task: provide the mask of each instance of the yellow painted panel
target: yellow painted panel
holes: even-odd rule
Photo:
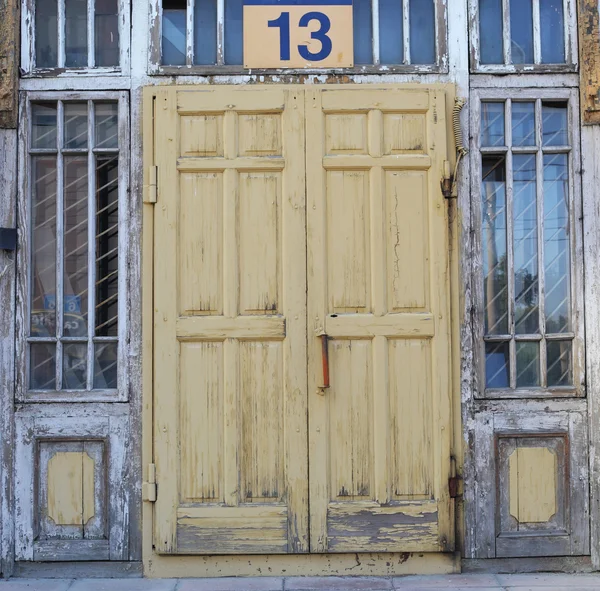
[[[239,390],[241,415],[240,476],[242,485],[241,502],[272,502],[281,498],[284,490],[283,474],[284,476],[283,421],[284,402],[282,398],[283,388],[283,349],[281,341],[260,341],[256,342],[242,341],[239,346],[240,370],[240,383]]]
[[[239,152],[239,156],[274,156],[283,154],[281,119],[281,114],[277,113],[275,114],[241,114],[238,116]]]
[[[191,116],[182,116],[181,121],[180,154],[185,157],[218,157],[223,156],[223,114],[199,114]]]
[[[214,172],[180,174],[179,243],[179,288],[180,310],[182,315],[198,315],[221,314],[223,309],[222,294],[222,281],[223,183],[222,173]]]
[[[280,204],[282,185],[281,172],[242,172],[239,176],[239,213],[240,251],[239,255],[240,265],[239,279],[240,289],[240,313],[245,314],[277,314],[280,309],[280,236]]]
[[[369,192],[369,172],[362,170],[327,171],[326,182],[327,226],[327,254],[329,277],[328,285],[329,301],[329,312],[361,312],[370,311],[370,242],[369,219],[370,215]]]
[[[431,341],[427,339],[395,339],[389,341],[389,385],[392,489],[391,494],[394,499],[432,495],[433,466],[432,446],[432,422]]]
[[[387,216],[387,251],[388,271],[387,276],[389,311],[422,310],[427,308],[427,293],[429,278],[427,173],[422,171],[387,170],[385,174],[385,189]]]
[[[180,358],[180,411],[181,463],[180,471],[181,483],[181,501],[186,502],[218,502],[222,500],[223,440],[223,343],[219,342],[181,343]]]
[[[367,115],[364,113],[350,113],[346,114],[326,114],[326,154],[367,154]]]
[[[426,136],[426,124],[425,115],[421,114],[391,113],[386,113],[384,116],[384,154],[401,154],[417,152],[418,153],[427,153]]]
[[[350,500],[358,498],[369,498],[372,493],[372,466],[373,462],[372,443],[372,346],[370,340],[332,340],[329,344],[329,353],[331,377],[331,386],[326,395],[329,402],[329,431],[331,439],[330,451],[331,481],[331,500]]]

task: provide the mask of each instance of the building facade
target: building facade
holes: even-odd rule
[[[353,4],[224,0],[7,0],[0,8],[0,176],[0,512],[2,573],[6,576],[32,574],[183,576],[434,573],[464,569],[595,570],[600,569],[600,321],[600,90],[598,4],[591,0],[355,0]]]

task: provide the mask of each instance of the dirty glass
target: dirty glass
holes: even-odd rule
[[[118,105],[115,103],[97,103],[95,106],[95,148],[114,149],[118,148]]]
[[[547,381],[549,387],[571,386],[573,382],[572,369],[572,341],[549,341],[547,344]]]
[[[512,101],[512,140],[513,146],[536,146],[535,121],[535,103],[531,102],[518,102]]]
[[[503,51],[502,0],[479,0],[479,28],[480,50],[480,60],[482,64],[500,64],[504,63]]]
[[[513,64],[530,64],[534,62],[533,38],[533,15],[532,0],[510,0],[510,20],[511,42],[511,59]]]
[[[372,39],[372,9],[371,0],[353,0],[353,22],[354,44],[354,63],[359,65],[364,64],[373,64]],[[402,43],[402,36],[399,35],[398,42]]]
[[[55,150],[57,146],[57,110],[56,103],[37,103],[32,105],[31,109],[32,121],[32,129],[31,148],[36,149],[51,149]]]
[[[96,343],[95,347],[94,364],[94,370],[93,389],[115,389],[117,386],[117,370],[118,366],[117,357],[117,353],[118,347],[116,342],[109,342],[105,343]]]
[[[567,105],[563,103],[543,102],[542,107],[542,122],[543,146],[568,146],[568,140]]]
[[[66,103],[64,107],[64,149],[87,149],[87,139],[88,131],[87,127],[88,121],[88,110],[87,103]]]
[[[491,342],[485,344],[485,362],[486,384],[486,388],[505,388],[509,387],[509,369],[510,365],[509,360],[509,342],[501,342],[499,343]]]
[[[225,63],[233,65],[243,65],[243,0],[225,0]]]
[[[505,143],[505,102],[481,102],[481,145],[484,147],[492,147],[503,146]]]
[[[65,66],[70,67],[86,67],[88,63],[87,54],[87,0],[65,0]]]
[[[403,40],[403,9],[401,0],[379,0],[379,27],[380,49],[380,62],[383,64],[400,64],[404,61]]]
[[[57,22],[58,8],[58,4],[57,0],[44,0],[35,2],[35,64],[37,68],[54,67],[58,66],[58,27]]]
[[[119,23],[118,0],[95,0],[94,30],[95,32],[95,65],[99,67],[119,66]]]
[[[74,389],[79,390],[86,389],[87,383],[87,344],[80,344],[71,343],[63,345],[63,389]]]
[[[194,64],[199,65],[209,65],[216,64],[217,60],[217,0],[196,0],[195,4],[194,23]]]
[[[540,387],[540,359],[539,342],[516,342],[516,388]]]
[[[34,390],[56,390],[56,345],[53,343],[32,343],[30,346],[30,356],[29,358],[30,368],[29,372],[30,376],[30,387]]]
[[[563,0],[539,0],[541,36],[541,62],[547,64],[560,64],[565,62],[564,25]]]
[[[186,61],[186,0],[163,0],[162,39],[162,63],[165,65],[185,65]]]
[[[410,0],[409,4],[410,28],[410,42],[411,64],[433,64],[436,60],[435,56],[436,52],[435,41],[435,8],[433,0]]]

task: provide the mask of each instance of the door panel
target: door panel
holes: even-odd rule
[[[279,553],[308,551],[306,362],[306,277],[304,159],[304,104],[301,90],[212,88],[199,90],[170,88],[158,91],[155,109],[159,201],[155,213],[155,460],[160,492],[156,502],[155,545],[159,553]]]
[[[450,468],[450,321],[447,216],[439,185],[446,153],[445,95],[442,91],[350,88],[307,90],[307,177],[309,408],[311,552],[398,551],[436,551],[453,549],[452,508],[448,487]],[[323,360],[320,335],[329,335],[330,388],[320,388]]]

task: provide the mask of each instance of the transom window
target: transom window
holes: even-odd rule
[[[383,65],[407,67],[412,66],[416,69],[432,70],[439,65],[441,55],[445,50],[445,27],[440,27],[439,22],[443,22],[443,7],[440,0],[353,0],[354,42],[354,60],[356,66]],[[243,0],[162,0],[162,26],[160,63],[164,66],[243,66]]]
[[[479,211],[480,221],[481,277],[480,289],[484,384],[487,394],[543,390],[573,392],[579,382],[575,362],[580,354],[578,337],[580,330],[576,303],[578,282],[573,267],[575,240],[574,197],[572,159],[573,145],[569,103],[565,100],[537,98],[529,100],[482,100],[480,110],[479,156],[475,173],[480,175]]]

